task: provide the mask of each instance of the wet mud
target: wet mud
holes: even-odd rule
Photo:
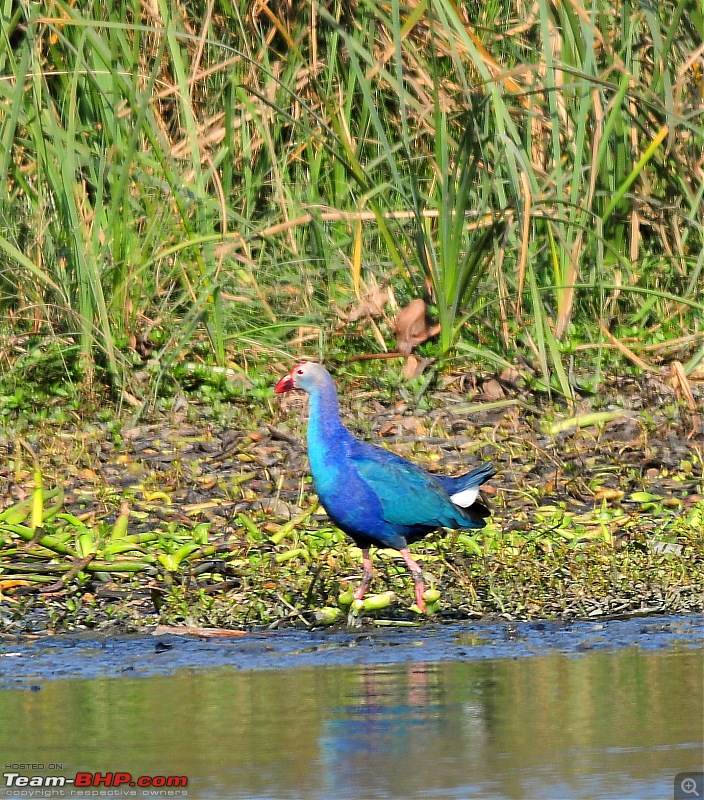
[[[94,634],[67,634],[59,636],[24,637],[4,636],[0,640],[0,689],[40,690],[46,681],[74,678],[86,679],[132,677],[170,674],[181,669],[202,670],[224,667],[246,670],[280,670],[300,667],[409,662],[429,662],[530,657],[555,652],[576,655],[590,651],[635,647],[647,650],[682,647],[704,649],[704,614],[694,614],[591,621],[540,621],[526,622],[484,621],[468,624],[431,625],[420,628],[290,630],[248,633],[235,638],[213,639],[167,633],[160,635],[135,634],[99,637]]]

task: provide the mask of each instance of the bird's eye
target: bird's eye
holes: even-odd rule
[[[297,372],[298,375],[303,375],[304,373],[303,369],[298,369]]]

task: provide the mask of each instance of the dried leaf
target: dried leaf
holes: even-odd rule
[[[384,313],[383,309],[386,304],[390,302],[390,290],[374,285],[365,294],[361,296],[358,303],[352,306],[345,312],[338,312],[343,321],[350,323],[366,318],[381,317]]]
[[[18,587],[26,587],[31,585],[29,581],[16,579],[8,579],[6,580],[0,580],[0,602],[4,599],[11,599],[2,593]]]
[[[403,373],[404,379],[408,380],[414,377],[417,368],[419,363],[418,359],[414,355],[409,355],[404,366]]]
[[[0,593],[5,592],[9,589],[14,589],[18,586],[29,586],[33,585],[28,581],[7,579],[9,580],[0,581]]]
[[[201,626],[174,626],[158,625],[151,633],[156,636],[168,635],[189,636],[194,636],[202,638],[224,638],[246,636],[247,632],[242,630],[232,629],[200,627]]]
[[[499,376],[502,382],[513,384],[517,383],[521,377],[521,373],[515,369],[511,367],[507,367],[501,372]]]
[[[607,487],[598,490],[594,495],[594,500],[598,501],[605,500],[615,500],[620,499],[624,496],[624,492],[621,490]]]
[[[426,303],[418,297],[402,309],[398,314],[395,325],[395,331],[397,339],[397,351],[408,355],[418,345],[430,338],[440,333],[440,325],[429,326],[426,316]]]
[[[495,379],[490,379],[482,382],[482,391],[480,397],[483,400],[493,401],[501,399],[505,397],[505,393],[500,383]]]
[[[420,377],[428,366],[432,363],[434,359],[409,355],[407,360],[403,373],[405,379],[416,378]]]
[[[390,421],[381,425],[379,432],[379,436],[388,436],[394,434],[396,431],[396,422]]]

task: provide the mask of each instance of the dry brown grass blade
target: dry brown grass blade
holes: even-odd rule
[[[681,362],[677,361],[673,361],[670,366],[671,376],[671,381],[677,397],[685,400],[688,408],[691,412],[697,412],[697,405],[691,387],[683,366]]]
[[[602,324],[600,328],[602,332],[617,349],[629,360],[645,371],[653,373],[659,372],[656,368],[646,362],[634,353],[633,351],[620,341]]]
[[[495,258],[495,271],[498,299],[498,305],[501,333],[504,347],[508,349],[511,338],[509,323],[509,291],[504,266],[506,252],[504,247],[500,247]]]
[[[515,309],[516,317],[520,324],[521,316],[521,302],[525,281],[528,252],[530,241],[530,227],[531,219],[532,197],[529,178],[525,171],[521,171],[520,176],[524,202],[521,238],[521,245],[518,264],[518,288]]]
[[[570,250],[569,257],[569,267],[565,282],[567,285],[564,291],[563,300],[557,320],[555,335],[560,340],[564,335],[571,319],[574,302],[575,287],[579,274],[579,257],[582,252],[582,247],[584,236],[584,229],[580,228],[576,233],[573,245]],[[592,92],[595,125],[591,149],[592,153],[591,167],[589,173],[589,182],[586,196],[582,201],[582,208],[588,212],[592,209],[592,205],[596,189],[596,182],[598,174],[597,156],[603,132],[604,118],[603,110],[598,90],[594,88]]]
[[[350,212],[335,210],[328,210],[315,215],[307,213],[295,218],[269,227],[257,233],[258,237],[272,236],[296,227],[310,223],[314,218],[324,222],[333,221],[353,221],[358,220],[372,222],[376,220],[376,214],[372,212]],[[496,215],[485,214],[475,219],[468,219],[466,229],[470,230],[485,227],[489,227],[496,222]],[[414,220],[419,215],[414,211],[395,211],[382,213],[383,219],[406,220]],[[440,212],[435,209],[424,209],[419,216],[426,219],[434,219],[438,217]],[[511,217],[508,213],[507,219]]]
[[[523,88],[511,78],[509,73],[489,51],[486,47],[483,42],[469,23],[465,21],[464,27],[467,34],[476,48],[482,60],[493,76],[495,81],[503,84],[506,91],[518,95],[518,101],[526,108],[529,103],[529,99],[523,93]],[[459,49],[464,49],[463,44],[456,36],[452,46]],[[470,56],[465,50],[465,57],[469,60]],[[515,69],[510,74],[516,74]]]

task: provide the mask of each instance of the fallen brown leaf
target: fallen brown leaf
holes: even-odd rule
[[[505,397],[505,393],[500,383],[495,379],[490,379],[482,382],[482,391],[478,399],[493,401],[501,399]]]
[[[156,636],[165,635],[179,635],[196,636],[204,638],[221,638],[245,636],[247,632],[242,630],[218,628],[210,628],[194,626],[172,626],[158,625],[151,634]]]
[[[515,369],[510,367],[506,367],[500,374],[500,378],[502,382],[515,384],[518,380],[519,381],[521,377],[521,373]]]
[[[403,375],[404,379],[408,380],[414,377],[417,368],[419,363],[418,359],[414,356],[409,354],[406,360],[403,370]]]
[[[416,298],[399,312],[395,325],[395,331],[397,339],[397,348],[398,352],[409,355],[414,348],[428,339],[438,335],[440,331],[440,325],[429,325],[426,316],[426,304],[422,299]]]
[[[4,600],[14,603],[17,601],[2,592],[19,587],[26,587],[31,585],[28,581],[24,580],[10,579],[0,581],[0,602]]]

